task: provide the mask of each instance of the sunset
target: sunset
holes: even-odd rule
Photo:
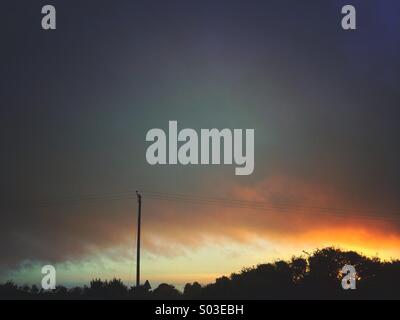
[[[400,145],[399,141],[400,65],[400,3],[396,1],[350,1],[352,5],[342,0],[320,1],[205,1],[106,1],[17,1],[6,5],[6,47],[2,55],[4,88],[0,120],[3,135],[1,223],[0,228],[0,283],[43,288],[44,267],[49,265],[56,274],[56,285],[71,291],[74,287],[95,286],[93,280],[110,281],[117,279],[134,291],[150,284],[152,290],[167,284],[177,289],[176,296],[186,292],[195,281],[205,290],[220,279],[236,281],[234,276],[267,264],[279,271],[279,262],[286,261],[294,271],[296,261],[308,262],[303,271],[311,274],[318,257],[338,256],[349,265],[355,251],[367,265],[379,262],[399,276],[400,244]],[[227,298],[211,290],[198,297],[205,299]],[[248,299],[244,294],[231,290],[231,298]],[[303,274],[292,279],[294,284],[306,278]],[[358,299],[368,295],[360,289]]]

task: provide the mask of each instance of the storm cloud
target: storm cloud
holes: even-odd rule
[[[340,9],[345,1],[251,1],[204,1],[193,3],[173,1],[155,3],[124,1],[114,4],[109,1],[54,1],[58,16],[57,31],[45,34],[40,28],[40,9],[37,4],[18,2],[6,5],[7,47],[2,53],[2,79],[6,84],[2,99],[0,126],[2,139],[1,178],[0,271],[9,270],[26,261],[71,261],[132,241],[135,230],[136,200],[134,196],[94,201],[68,201],[89,194],[119,194],[136,189],[195,194],[306,207],[355,208],[376,216],[377,220],[352,217],[349,209],[347,218],[293,210],[266,212],[256,210],[184,204],[144,199],[145,249],[157,255],[183,254],[185,247],[199,248],[207,240],[245,242],[257,237],[286,241],[321,239],[321,243],[344,241],[352,228],[357,244],[370,239],[372,248],[397,248],[400,240],[400,167],[399,128],[400,76],[399,3],[395,1],[352,1],[358,10],[358,31],[345,33],[340,27]],[[150,128],[167,127],[168,120],[177,120],[180,125],[190,128],[255,128],[255,171],[250,177],[235,177],[229,168],[221,166],[188,167],[180,166],[151,167],[145,161],[146,133]]]

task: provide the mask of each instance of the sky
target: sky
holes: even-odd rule
[[[135,190],[263,202],[276,206],[268,211],[179,201],[164,201],[143,195],[143,238],[142,279],[149,279],[152,284],[167,282],[180,287],[187,282],[207,283],[222,275],[239,271],[243,267],[286,258],[319,248],[332,245],[387,259],[400,258],[400,145],[399,141],[400,63],[400,4],[397,0],[261,1],[187,1],[179,0],[157,1],[15,1],[5,3],[1,19],[1,115],[0,120],[2,149],[1,168],[0,281],[13,280],[20,283],[40,283],[43,264],[56,265],[58,282],[69,285],[86,283],[95,278],[121,278],[129,284],[134,281],[136,234],[136,196],[92,201],[68,201],[85,195],[126,193]],[[230,128],[255,129],[255,170],[251,176],[234,176],[234,166],[213,165],[203,166],[150,166],[146,161],[146,132],[153,128],[168,129],[168,120],[177,120],[179,128]],[[341,27],[341,7],[350,3],[357,8],[357,31],[344,31]],[[50,3],[57,9],[57,30],[41,30],[41,6]],[[50,201],[68,198],[61,204]],[[52,205],[35,206],[38,202]]]

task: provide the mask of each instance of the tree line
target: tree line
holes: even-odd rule
[[[68,288],[58,285],[55,290],[48,291],[40,289],[36,286],[18,285],[12,282],[8,282],[0,285],[0,299],[152,299],[156,300],[161,299],[400,299],[400,260],[384,261],[378,258],[370,258],[353,251],[345,251],[332,247],[317,250],[307,257],[294,257],[288,261],[281,260],[242,269],[241,272],[218,278],[214,282],[203,286],[196,282],[186,284],[182,292],[172,285],[163,283],[153,290],[147,282],[139,287],[128,287],[119,279],[104,281],[97,279],[92,280],[88,286]],[[343,290],[341,283],[343,276],[341,272],[344,265],[353,265],[357,272],[355,290]]]

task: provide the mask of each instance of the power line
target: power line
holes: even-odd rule
[[[400,218],[394,217],[357,214],[352,213],[346,214],[346,212],[339,213],[329,212],[328,210],[322,211],[308,210],[305,208],[292,208],[294,207],[287,208],[280,206],[281,207],[239,204],[235,204],[227,202],[226,203],[213,201],[198,201],[191,199],[174,198],[170,197],[147,196],[146,198],[149,199],[164,201],[180,202],[185,203],[199,205],[207,205],[229,207],[234,208],[256,210],[262,211],[268,213],[276,213],[279,209],[281,214],[283,210],[293,210],[291,212],[315,215],[332,216],[342,218],[357,218],[377,220],[392,221],[400,221]]]
[[[276,213],[277,209],[281,213],[287,211],[317,215],[327,215],[346,218],[353,217],[379,220],[396,221],[400,221],[399,213],[394,211],[382,210],[383,211],[371,210],[364,210],[352,208],[322,207],[297,205],[281,202],[277,203],[273,203],[265,201],[254,201],[213,197],[202,195],[171,193],[151,191],[142,191],[142,195],[148,199],[162,201],[179,202],[187,204],[200,205],[209,205],[242,209],[260,210],[271,213]],[[122,192],[116,192],[78,195],[65,197],[49,200],[34,201],[26,204],[27,209],[36,209],[48,207],[60,207],[100,201],[114,201],[127,200],[136,198],[136,190],[128,191]]]
[[[232,199],[220,198],[212,197],[191,195],[181,194],[165,193],[157,192],[143,191],[143,194],[147,194],[149,196],[159,196],[164,197],[175,198],[180,199],[180,198],[197,200],[201,200],[231,203],[244,204],[246,205],[249,204],[260,206],[269,206],[276,209],[300,209],[298,208],[309,210],[326,210],[338,212],[343,211],[347,213],[349,212],[358,213],[366,213],[379,214],[383,213],[375,210],[348,208],[326,207],[310,206],[306,206],[286,204],[282,202],[274,203],[263,201],[255,201]],[[396,214],[400,213],[397,211],[383,210],[387,213]]]

